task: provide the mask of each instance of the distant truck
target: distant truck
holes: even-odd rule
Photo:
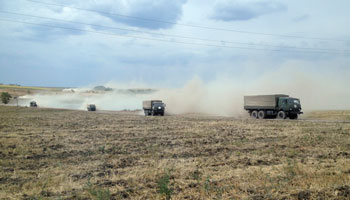
[[[87,106],[87,110],[90,111],[96,111],[96,105],[94,104],[88,104]]]
[[[147,101],[143,101],[143,109],[146,116],[153,115],[151,116],[158,115],[164,116],[165,110],[166,105],[160,100],[149,100]]]
[[[264,95],[248,96],[244,96],[244,109],[248,111],[251,117],[256,118],[263,119],[268,117],[273,118],[284,119],[288,117],[291,119],[297,119],[299,114],[304,114],[301,111],[301,107],[300,100],[296,98],[290,97],[288,95],[280,94],[273,95]]]
[[[37,103],[35,101],[31,101],[30,103],[30,107],[37,107]]]

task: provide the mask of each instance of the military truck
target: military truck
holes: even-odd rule
[[[165,110],[166,105],[160,100],[146,100],[148,101],[143,101],[143,109],[146,116],[153,115],[151,116],[158,115],[164,116]]]
[[[30,107],[37,107],[37,103],[35,101],[31,101],[30,103]]]
[[[96,105],[94,104],[88,104],[87,106],[87,110],[90,111],[96,111]]]
[[[244,109],[247,110],[252,118],[260,118],[258,119],[271,118],[285,119],[288,117],[291,119],[297,119],[299,114],[304,114],[301,111],[301,107],[300,100],[296,98],[290,97],[284,94],[276,94],[272,95],[264,95],[248,96],[244,96]]]

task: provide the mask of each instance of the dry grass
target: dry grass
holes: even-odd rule
[[[306,117],[309,119],[313,119],[330,120],[339,120],[350,121],[350,111],[348,110],[344,111],[340,110],[331,110],[329,111],[314,111],[307,114]]]
[[[0,93],[3,92],[7,92],[13,97],[23,96],[25,95],[37,93],[42,93],[42,92],[46,93],[51,92],[61,92],[63,88],[56,88],[38,87],[21,86],[13,85],[0,85]]]
[[[256,120],[188,115],[159,117],[147,117],[135,115],[131,113],[105,113],[48,109],[21,108],[0,106],[0,198],[5,199],[164,199],[171,197],[171,199],[350,199],[350,123],[336,121],[298,120]],[[331,113],[313,113],[324,120],[323,115],[335,115]]]

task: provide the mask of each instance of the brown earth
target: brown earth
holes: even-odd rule
[[[259,120],[189,115],[157,117],[146,117],[130,113],[110,112],[106,113],[49,109],[0,106],[0,199],[171,199],[328,199],[350,199],[350,130],[349,111],[317,112],[311,115],[313,119],[324,119],[320,121],[314,120]],[[328,115],[333,117],[326,121]],[[342,121],[332,121],[333,118]]]

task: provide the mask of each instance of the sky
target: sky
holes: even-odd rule
[[[309,80],[315,84],[319,83],[331,90],[347,84],[350,73],[350,43],[349,14],[350,1],[346,0],[331,1],[327,0],[288,0],[282,1],[264,0],[131,0],[0,0],[0,83],[36,86],[65,87],[81,87],[91,85],[102,85],[108,83],[139,85],[157,88],[172,88],[181,87],[192,80],[197,79],[204,83],[214,83],[221,80],[242,86],[270,82],[287,80],[292,84],[298,82],[307,84]],[[350,92],[348,88],[344,87],[345,92]]]

